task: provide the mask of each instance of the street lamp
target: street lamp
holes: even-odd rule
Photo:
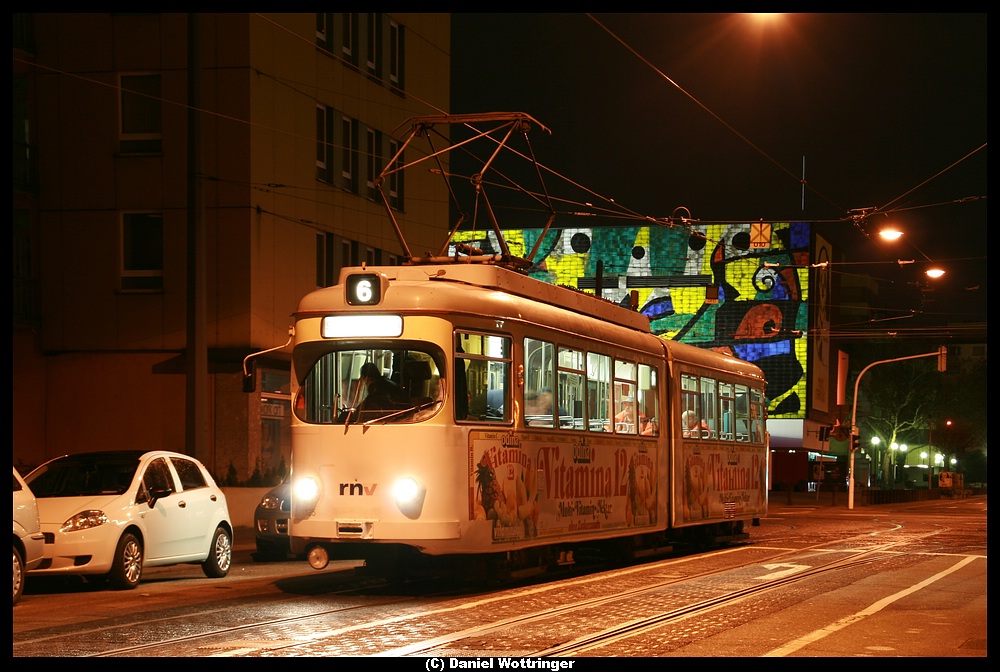
[[[906,453],[909,447],[905,444],[897,445],[898,454],[902,456],[902,460],[905,466],[906,457]],[[904,490],[905,488],[905,475],[904,477]],[[896,462],[898,463],[898,459]]]

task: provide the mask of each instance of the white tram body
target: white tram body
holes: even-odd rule
[[[586,293],[545,283],[496,264],[443,264],[344,268],[337,284],[303,297],[294,316],[291,550],[309,553],[312,565],[322,568],[329,557],[376,559],[480,554],[532,562],[594,543],[618,544],[623,548],[662,547],[677,535],[696,533],[717,537],[746,538],[743,525],[766,515],[767,449],[763,428],[765,379],[757,367],[733,357],[661,338],[651,333],[647,317]],[[371,362],[388,382],[393,398],[379,407],[366,404],[360,369]],[[687,432],[680,424],[684,410],[699,411],[700,428]]]

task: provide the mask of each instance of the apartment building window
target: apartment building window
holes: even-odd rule
[[[332,14],[328,13],[316,13],[316,41],[317,45],[329,51],[331,48],[329,41],[332,25]]]
[[[332,149],[332,134],[330,130],[331,111],[325,106],[317,105],[316,110],[316,157],[317,179],[326,182],[331,182],[329,166],[332,161],[331,155]]]
[[[38,324],[40,313],[38,302],[39,281],[35,272],[37,265],[34,261],[29,211],[24,210],[13,210],[13,247],[12,251],[13,279],[13,319],[15,324]]]
[[[341,50],[343,58],[348,62],[356,66],[357,64],[357,50],[358,14],[354,13],[340,13]]]
[[[336,280],[335,268],[334,251],[335,239],[334,234],[326,232],[317,232],[316,237],[316,283],[317,287],[328,287],[334,285]]]
[[[15,189],[26,191],[35,191],[35,163],[34,150],[31,144],[30,124],[27,77],[16,73],[13,77],[13,185]]]
[[[339,186],[348,191],[357,193],[357,182],[359,155],[358,148],[357,125],[356,121],[346,116],[342,116],[340,122],[340,134],[337,140],[340,147],[340,159],[339,164],[341,181]]]
[[[163,291],[163,269],[164,247],[162,214],[158,212],[131,212],[121,214],[121,290],[126,291]]]
[[[368,127],[366,131],[365,171],[366,173],[366,192],[369,199],[376,199],[375,182],[381,171],[383,161],[380,143],[382,134]]]
[[[382,75],[382,67],[383,67],[381,55],[382,47],[382,36],[383,32],[381,23],[382,15],[378,13],[368,13],[366,24],[366,67],[369,74],[380,79]]]
[[[13,47],[29,53],[35,54],[35,47],[33,14],[29,13],[12,13],[13,33]]]
[[[161,77],[157,74],[121,74],[119,78],[120,100],[120,151],[124,154],[149,153],[159,153],[162,149],[162,122]]]
[[[342,240],[340,245],[341,249],[340,258],[336,270],[338,274],[342,268],[356,265],[355,261],[354,246],[349,240]]]
[[[404,40],[404,32],[403,27],[394,21],[390,21],[389,26],[389,77],[390,85],[395,89],[402,90],[404,87],[403,68]]]
[[[403,171],[398,170],[391,173],[387,176],[386,183],[388,187],[388,198],[390,206],[394,209],[399,211],[403,211]],[[404,158],[401,152],[401,143],[394,139],[389,139],[387,153],[391,160],[395,158],[394,165],[399,166],[404,165]]]

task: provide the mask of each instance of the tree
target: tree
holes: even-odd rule
[[[894,443],[912,443],[914,438],[927,435],[927,419],[933,411],[937,397],[937,372],[933,361],[919,359],[891,363],[872,369],[861,383],[861,399],[865,400],[867,411],[864,424],[871,433],[883,440],[876,454],[877,461],[876,480],[884,485],[892,478],[892,452],[889,447]]]
[[[971,457],[970,465],[985,465],[986,437],[986,367],[984,361],[963,367],[960,362],[951,359],[948,372],[938,372],[935,357],[888,363],[869,369],[859,386],[858,424],[869,433],[883,440],[878,447],[871,449],[869,443],[864,446],[873,452],[876,481],[885,484],[892,478],[892,451],[888,448],[893,442],[913,446],[930,443],[932,433],[934,447],[958,460],[958,470],[962,471]],[[896,341],[874,341],[856,345],[851,350],[851,377],[856,380],[858,373],[871,362],[934,352],[937,347],[926,343],[915,343],[902,346]]]

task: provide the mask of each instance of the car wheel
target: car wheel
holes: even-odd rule
[[[16,604],[19,600],[23,592],[25,578],[24,563],[20,551],[15,545],[13,548],[13,600],[12,604]]]
[[[144,552],[142,545],[138,538],[133,533],[126,533],[119,540],[111,570],[108,575],[108,581],[113,588],[122,590],[133,589],[139,584],[143,570]]]
[[[230,535],[224,527],[219,526],[214,533],[208,557],[202,565],[205,575],[211,578],[221,578],[227,575],[231,566],[232,558],[232,543]]]

